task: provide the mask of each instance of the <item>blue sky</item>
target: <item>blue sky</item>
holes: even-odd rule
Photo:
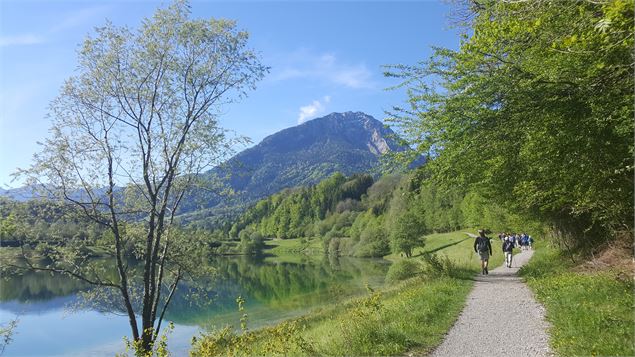
[[[238,26],[251,34],[250,45],[261,54],[263,63],[271,67],[271,72],[246,99],[225,108],[221,122],[224,127],[251,138],[256,143],[279,130],[332,112],[363,111],[382,121],[385,110],[402,103],[405,97],[404,92],[384,90],[397,82],[382,77],[382,64],[412,64],[429,57],[432,46],[457,48],[459,44],[458,30],[450,28],[448,18],[450,7],[443,1],[380,2],[350,1],[344,2],[201,1],[191,1],[192,18],[229,18],[237,20]],[[137,26],[144,17],[151,16],[156,8],[165,5],[166,1],[47,1],[1,0],[0,5],[0,188],[15,187],[20,183],[11,182],[9,174],[19,167],[28,167],[32,155],[39,149],[37,143],[47,136],[51,121],[47,116],[47,106],[56,95],[64,80],[75,73],[77,46],[94,27],[101,25],[108,19],[119,25]]]

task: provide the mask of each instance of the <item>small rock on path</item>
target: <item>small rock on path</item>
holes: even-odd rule
[[[553,352],[549,349],[547,330],[549,326],[544,317],[544,308],[536,302],[531,291],[517,274],[519,268],[529,260],[534,251],[527,250],[513,256],[512,269],[504,266],[490,270],[489,275],[479,275],[465,307],[455,324],[446,336],[443,343],[430,355],[434,357],[457,356],[552,356]],[[494,252],[495,255],[503,252]]]

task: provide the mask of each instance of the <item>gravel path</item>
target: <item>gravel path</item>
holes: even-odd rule
[[[511,269],[503,266],[490,270],[489,275],[479,275],[465,307],[455,324],[446,336],[443,343],[430,355],[436,357],[449,356],[553,356],[548,344],[548,336],[546,332],[548,325],[544,318],[544,308],[536,302],[530,290],[517,275],[518,269],[528,261],[534,251],[524,251],[514,256]],[[503,252],[494,252],[495,255]]]

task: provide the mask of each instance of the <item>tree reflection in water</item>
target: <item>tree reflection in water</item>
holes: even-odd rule
[[[218,326],[226,324],[236,324],[237,313],[235,298],[240,295],[247,300],[246,306],[253,327],[264,325],[284,317],[293,315],[321,305],[363,293],[366,283],[377,286],[382,284],[390,262],[383,260],[326,257],[309,258],[299,263],[292,263],[258,257],[243,256],[239,257],[213,257],[207,260],[204,271],[215,272],[187,280],[180,286],[166,314],[166,319],[181,325]],[[124,312],[118,293],[104,289],[98,289],[64,275],[27,271],[20,274],[5,274],[0,281],[0,309],[16,313],[43,312],[63,306],[74,309],[88,309],[108,313],[119,314]],[[105,269],[112,265],[105,259],[96,259],[90,263]],[[134,261],[129,261],[129,270],[137,269]],[[110,272],[115,277],[116,271]]]

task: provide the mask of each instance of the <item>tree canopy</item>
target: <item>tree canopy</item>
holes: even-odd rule
[[[433,182],[448,186],[470,187],[489,199],[500,202],[515,212],[538,218],[583,245],[632,229],[633,205],[633,140],[634,34],[632,1],[610,0],[606,1],[472,1],[467,5],[466,30],[459,51],[437,48],[429,60],[412,66],[398,65],[389,67],[386,74],[403,80],[402,84],[408,91],[408,106],[395,108],[391,120],[419,152],[427,154],[430,159],[427,166]]]

